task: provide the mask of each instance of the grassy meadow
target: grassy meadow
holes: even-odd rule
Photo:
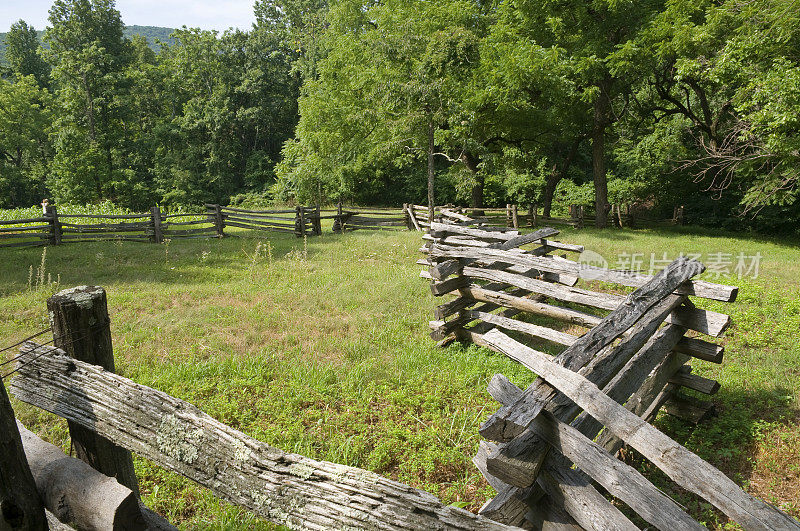
[[[478,446],[478,424],[498,407],[486,393],[486,382],[498,371],[524,387],[535,377],[508,359],[477,347],[456,345],[440,350],[427,335],[435,301],[415,264],[421,240],[417,232],[358,232],[335,236],[327,227],[323,236],[304,240],[280,234],[242,232],[222,240],[175,240],[162,244],[95,242],[20,250],[0,249],[0,348],[13,343],[47,326],[46,299],[57,290],[83,284],[101,285],[107,289],[118,373],[195,404],[219,420],[280,449],[369,469],[432,492],[446,501],[475,510],[494,493],[470,462]],[[733,324],[723,340],[727,352],[721,366],[694,360],[695,372],[720,381],[723,387],[713,398],[719,415],[696,428],[663,415],[656,421],[660,428],[721,469],[748,490],[800,518],[800,248],[793,242],[680,228],[651,230],[564,230],[560,239],[597,251],[614,266],[618,256],[661,254],[700,253],[705,261],[709,253],[762,254],[757,278],[717,278],[711,270],[703,278],[741,286],[738,300],[732,304],[697,300],[698,305],[733,315]],[[137,457],[136,466],[145,503],[184,529],[274,529],[243,511],[219,501],[206,490]],[[680,491],[631,451],[625,456],[711,528],[727,528],[725,519],[695,497]],[[68,450],[66,422],[15,401],[16,412],[25,425]]]

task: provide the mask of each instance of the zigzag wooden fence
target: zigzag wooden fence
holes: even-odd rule
[[[583,252],[583,247],[553,241],[559,231],[546,227],[521,237],[517,231],[494,231],[462,221],[457,223],[432,223],[426,239],[423,277],[430,279],[433,295],[456,297],[436,307],[431,336],[443,344],[456,339],[481,345],[512,358],[540,376],[525,391],[498,374],[489,383],[489,393],[502,405],[479,429],[485,439],[473,461],[498,493],[479,513],[506,524],[533,528],[606,529],[637,529],[632,514],[660,530],[703,529],[681,506],[649,482],[639,472],[614,456],[624,443],[635,449],[683,488],[703,498],[746,529],[800,529],[799,523],[769,504],[747,494],[721,472],[649,424],[660,409],[696,422],[707,414],[711,406],[679,392],[685,388],[712,395],[719,387],[718,383],[691,373],[691,358],[720,363],[724,349],[708,340],[686,334],[720,337],[731,321],[727,315],[697,308],[688,296],[733,302],[738,288],[691,279],[705,269],[700,262],[679,258],[654,277],[594,267],[554,255],[553,251]],[[598,282],[618,288],[607,292],[589,288]],[[618,291],[636,287],[627,297]],[[535,244],[532,250],[520,250],[524,244]]]

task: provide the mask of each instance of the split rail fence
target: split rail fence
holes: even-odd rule
[[[226,236],[225,227],[233,227],[255,230],[287,233],[302,237],[322,234],[318,208],[302,207],[282,210],[250,210],[207,204],[204,212],[184,213],[166,213],[156,206],[148,214],[109,215],[59,214],[55,206],[48,206],[46,211],[41,217],[15,220],[0,220],[0,247],[27,247],[91,241],[130,241],[160,243],[174,239],[207,238],[220,238]]]
[[[592,267],[554,254],[558,252],[582,253],[583,247],[553,240],[560,231],[546,227],[520,237],[518,231],[492,231],[464,221],[432,224],[425,240],[422,277],[429,279],[434,296],[455,296],[436,307],[431,337],[444,345],[454,340],[475,343],[507,356],[528,368],[539,377],[524,391],[498,373],[489,384],[489,392],[502,406],[479,427],[484,440],[473,461],[498,494],[481,508],[480,514],[506,524],[530,528],[587,529],[637,529],[637,517],[659,530],[703,529],[680,505],[615,455],[625,443],[640,453],[682,488],[704,499],[746,529],[800,529],[800,524],[776,508],[748,494],[724,474],[649,424],[660,410],[696,423],[708,416],[712,404],[682,392],[686,390],[715,394],[720,384],[691,372],[691,359],[721,363],[724,349],[711,339],[720,337],[730,324],[730,316],[696,307],[689,296],[733,303],[739,289],[692,279],[704,270],[702,263],[680,257],[655,276]],[[614,286],[614,290],[600,291],[597,286]],[[533,249],[519,249],[529,243]]]
[[[1,530],[5,523],[15,529],[57,529],[59,519],[76,525],[80,529],[175,529],[136,501],[139,492],[131,452],[198,483],[226,501],[246,509],[267,520],[296,529],[422,529],[499,530],[512,528],[490,519],[441,502],[434,495],[362,469],[314,459],[277,449],[224,425],[191,404],[115,374],[105,290],[98,287],[81,286],[60,292],[47,301],[55,344],[23,343],[9,387],[15,398],[66,419],[79,463],[39,441],[16,423],[4,386],[0,385],[0,464],[4,473],[0,474]]]
[[[59,214],[55,206],[49,205],[41,217],[13,220],[0,220],[0,247],[27,247],[102,240],[147,242],[160,243],[172,239],[225,237],[225,227],[292,234],[301,237],[322,235],[322,220],[333,219],[333,232],[338,233],[359,230],[410,230],[425,231],[430,225],[428,206],[405,204],[400,209],[369,207],[365,209],[344,208],[340,203],[335,209],[301,206],[290,209],[256,210],[205,204],[205,212],[185,213],[166,213],[154,206],[149,213],[119,215]],[[466,212],[472,213],[476,210],[448,205],[434,207],[434,221],[451,221],[498,228],[502,226],[517,229],[524,226],[561,225],[579,228],[595,221],[583,206],[571,205],[569,217],[563,218],[539,216],[537,207],[530,205],[525,212],[513,203],[503,209],[493,208],[480,209],[480,216],[467,217]],[[618,226],[632,226],[634,217],[628,208],[624,217],[619,205],[613,205],[609,220]],[[676,207],[672,224],[683,224],[683,207]]]

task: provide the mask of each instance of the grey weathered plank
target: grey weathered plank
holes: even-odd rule
[[[670,375],[676,371],[687,356],[669,353],[682,336],[685,330],[675,325],[668,325],[657,332],[648,342],[605,387],[603,391],[619,403],[627,402],[626,407],[636,411],[640,416],[646,414],[646,410],[652,403]],[[496,375],[490,382],[488,389],[491,395],[502,404],[509,404],[520,392],[518,388],[501,375]],[[506,458],[505,466],[521,468],[520,477],[526,477],[531,448],[523,444],[524,451],[521,455],[510,458],[499,453],[497,445],[487,444],[487,449],[494,450],[492,454]],[[501,503],[519,504],[519,497],[525,497],[531,488],[520,488],[507,485],[495,505],[495,509],[499,514],[505,510]],[[571,424],[588,438],[593,439],[603,426],[592,417],[583,413]],[[615,438],[601,435],[600,445],[614,454],[622,443]],[[546,457],[543,468],[557,466],[557,454],[551,454]],[[644,394],[627,400],[635,392]],[[536,436],[534,432],[527,430],[531,437]],[[484,464],[488,471],[487,454]],[[677,357],[677,364],[672,360]],[[497,482],[501,480],[492,476]]]
[[[11,232],[25,234],[21,231],[30,231],[46,229],[50,228],[50,224],[43,224],[39,225],[20,227],[13,227],[15,226],[4,228],[0,228],[0,232]]]
[[[604,388],[603,392],[619,403],[625,402],[627,408],[649,421],[670,393],[662,397],[659,394],[670,376],[674,374],[688,358],[684,355],[670,352],[686,330],[675,325],[668,325],[657,332],[648,342]],[[520,442],[521,452],[518,456],[501,455],[499,451],[500,445],[487,445],[496,459],[504,459],[501,463],[504,467],[521,469],[512,472],[518,477],[526,479],[530,466],[532,448],[523,438]],[[519,394],[518,388],[501,375],[497,375],[490,381],[489,392],[500,404],[506,404]],[[505,513],[504,503],[518,505],[520,497],[525,498],[531,491],[531,487],[521,488],[508,485],[496,499],[494,510],[501,515]],[[570,424],[592,440],[602,428],[602,424],[585,412]],[[615,454],[623,443],[607,431],[598,440],[599,445]],[[541,467],[546,468],[558,465],[558,454],[549,454]],[[477,334],[472,341],[491,347]],[[526,430],[526,436],[533,438],[539,437],[531,430]],[[488,454],[484,463],[488,471]]]
[[[148,459],[207,487],[226,501],[248,508],[268,520],[295,528],[324,529],[349,527],[387,529],[504,529],[508,527],[464,510],[445,505],[432,495],[368,471],[284,452],[254,439],[215,420],[191,404],[91,365],[70,359],[51,348],[49,354],[36,359],[30,354],[22,359],[23,364],[12,382],[12,390],[19,399],[83,425]]]
[[[675,288],[688,279],[704,270],[704,265],[694,260],[688,260],[682,257],[674,261],[649,282],[629,295],[626,300],[598,324],[558,356],[558,363],[570,367],[576,370],[584,365],[598,352],[624,333],[651,308],[673,292]],[[481,427],[481,433],[487,440],[508,441],[521,434],[545,404],[539,400],[539,393],[543,392],[540,383],[534,382],[512,406],[504,406],[487,420]],[[546,394],[550,394],[550,390],[546,389]]]
[[[647,521],[663,531],[673,531],[677,525],[679,529],[705,529],[687,514],[671,499],[645,479],[636,469],[618,460],[602,447],[585,436],[579,429],[559,420],[546,410],[531,425],[538,435],[546,440],[552,447],[600,484],[611,494],[624,502]],[[501,398],[512,403],[523,391],[500,375],[496,375],[492,380],[490,392],[497,390],[497,396],[491,395],[496,399]]]
[[[670,324],[658,332],[647,343],[603,389],[605,393],[619,403],[627,402],[632,408],[637,399],[627,400],[637,390],[660,385],[656,393],[664,387],[667,378],[652,380],[647,377],[670,356],[670,351],[684,332],[682,328]],[[502,467],[505,478],[516,478],[520,485],[529,485],[539,461],[536,452],[544,452],[537,442],[540,438],[531,430],[526,430],[525,434],[505,446],[501,445],[493,446],[493,470]],[[502,404],[509,404],[508,396],[517,398],[516,386],[510,387],[502,381],[506,378],[498,375],[490,381],[489,392]],[[603,426],[589,415],[583,413],[571,424],[588,438],[593,439]],[[573,417],[578,408],[571,410],[562,407],[560,412],[563,416],[561,420]],[[615,443],[610,439],[599,444],[605,448],[612,448]],[[677,367],[667,369],[671,375]],[[551,456],[546,456],[544,467]],[[503,389],[504,393],[495,393],[499,389]],[[653,401],[649,399],[647,406]],[[615,447],[613,453],[619,448]]]
[[[546,327],[502,316],[503,315],[489,313],[477,309],[473,310],[466,310],[462,312],[471,318],[480,320],[484,322],[510,330],[517,331],[536,338],[543,339],[562,345],[570,345],[577,341],[579,337],[566,333],[562,332]]]
[[[692,373],[686,373],[680,372],[673,377],[670,382],[689,389],[695,390],[708,395],[713,395],[719,390],[720,384],[715,380],[708,379]]]
[[[673,351],[668,353],[661,362],[657,364],[641,385],[625,402],[625,408],[649,422],[654,419],[663,402],[671,391],[661,396],[667,387],[678,387],[667,382],[678,371],[689,358],[684,354]],[[624,442],[608,430],[604,429],[597,438],[597,442],[611,453],[615,453],[623,446]],[[662,333],[669,334],[676,332],[668,327]],[[585,417],[592,418],[584,413]]]
[[[698,359],[715,363],[721,363],[724,355],[724,347],[698,338],[693,338],[683,337],[675,347],[678,352],[682,352]]]
[[[572,501],[567,504],[567,514],[571,514],[567,521],[574,523],[576,519],[587,529],[602,531],[609,529],[631,529],[636,527],[626,518],[593,487],[585,474],[571,468],[572,464],[557,454],[552,455],[543,468],[544,472],[537,480],[537,485],[525,488],[511,487],[500,479],[492,475],[487,466],[488,455],[496,452],[496,445],[482,440],[478,453],[473,461],[482,473],[498,491],[498,495],[484,505],[480,513],[510,524],[519,524],[524,506],[535,506],[535,502],[542,494],[542,487],[554,494],[559,501],[568,496]],[[488,389],[491,395],[502,404],[510,403],[523,392],[501,375],[495,375],[489,383]],[[551,501],[543,501],[546,506],[561,506]]]
[[[484,335],[484,340],[496,350],[512,356],[558,389],[591,415],[658,467],[681,487],[702,497],[747,529],[769,530],[780,529],[800,529],[800,523],[769,504],[748,494],[720,471],[655,428],[636,415],[617,403],[584,377],[556,363],[548,356],[529,348],[495,329]]]
[[[682,301],[683,297],[670,294],[650,309],[644,315],[632,328],[629,335],[617,345],[610,345],[601,350],[588,364],[578,356],[568,359],[565,367],[578,372],[596,385],[604,387],[622,370],[642,347],[646,345],[668,313]],[[547,455],[547,443],[527,429],[522,435],[501,446],[498,456],[489,458],[489,469],[510,484],[525,487],[532,483]],[[559,419],[570,423],[580,410],[573,402],[540,379],[529,387],[531,408],[539,411],[547,409]]]
[[[454,234],[458,234],[475,238],[497,241],[507,241],[515,237],[519,236],[519,232],[514,230],[506,231],[494,230],[494,227],[488,228],[476,228],[457,225],[432,222],[430,225],[430,233],[437,238],[439,235]]]
[[[564,462],[564,466],[552,467],[544,470],[537,482],[551,500],[554,505],[563,507],[581,527],[588,530],[599,531],[639,531],[637,527],[616,507],[612,504],[588,481],[576,480],[576,476],[583,476],[582,472],[568,468]]]
[[[42,217],[37,218],[31,218],[11,220],[0,220],[0,226],[9,225],[14,225],[32,223],[37,223],[48,222],[50,218]]]
[[[501,292],[491,290],[475,284],[470,284],[459,289],[460,295],[479,301],[492,303],[497,305],[522,311],[542,316],[549,317],[589,328],[599,325],[602,320],[601,317],[577,310],[539,302]]]
[[[589,280],[601,280],[632,287],[641,287],[650,281],[653,277],[641,274],[604,269],[566,260],[555,260],[551,258],[541,257],[518,253],[513,254],[494,249],[484,248],[479,249],[467,247],[449,248],[433,245],[431,249],[431,256],[438,259],[469,259],[499,261],[504,261],[541,270],[572,275]],[[738,292],[738,287],[710,283],[705,281],[692,281],[675,289],[677,294],[690,295],[728,302],[734,301]]]
[[[487,249],[495,249],[501,251],[507,251],[559,234],[558,230],[546,227],[525,235],[512,237],[502,242],[490,245]],[[441,262],[431,269],[431,275],[436,279],[442,279],[459,270],[464,266],[469,264],[471,260],[462,260],[457,259]],[[473,232],[476,229],[467,229]],[[503,233],[504,235],[510,233]]]
[[[462,272],[465,276],[493,282],[501,282],[512,285],[562,301],[569,302],[606,310],[614,310],[627,299],[623,296],[587,290],[579,288],[564,286],[550,282],[515,274],[509,271],[502,271],[478,267],[467,267],[463,268]],[[672,322],[693,330],[716,337],[720,336],[728,327],[731,321],[730,317],[724,314],[704,310],[694,307],[682,307],[674,312],[668,322]]]

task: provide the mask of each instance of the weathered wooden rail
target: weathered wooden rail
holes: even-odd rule
[[[92,474],[83,463],[63,462],[67,457],[21,429],[26,451],[40,494],[56,516],[68,522],[80,517],[79,528],[96,529],[171,529],[134,502],[137,486],[130,459],[130,451],[200,484],[228,502],[241,506],[272,522],[298,529],[424,529],[497,530],[513,528],[491,519],[441,502],[433,495],[366,470],[314,459],[276,449],[221,423],[189,403],[114,374],[105,293],[102,288],[82,286],[58,293],[47,302],[54,322],[53,330],[60,348],[28,342],[22,346],[10,388],[16,398],[67,419],[78,457],[103,474]],[[0,397],[0,424],[10,427],[1,433],[8,446],[0,449],[3,471],[13,462],[20,472],[8,478],[0,473],[0,494],[5,508],[7,500],[34,524],[30,529],[46,529],[27,465],[20,449],[20,440],[3,387]],[[78,480],[83,482],[85,499],[71,491]],[[106,493],[102,499],[90,499],[104,484]],[[17,476],[27,471],[25,490]]]
[[[693,358],[720,363],[724,350],[710,339],[722,335],[731,322],[729,316],[696,307],[688,296],[731,302],[737,297],[737,288],[692,279],[705,269],[700,262],[679,258],[654,277],[633,272],[605,270],[553,255],[554,251],[582,252],[584,248],[551,240],[559,231],[545,227],[522,237],[515,231],[494,231],[468,219],[451,219],[451,223],[431,223],[425,241],[422,277],[429,279],[434,296],[454,295],[453,299],[436,307],[431,336],[443,346],[453,340],[472,342],[508,356],[540,376],[525,391],[498,374],[489,383],[489,392],[502,406],[480,426],[483,441],[474,462],[498,493],[479,512],[506,524],[533,528],[566,525],[573,529],[637,529],[630,519],[602,493],[607,493],[659,530],[702,529],[681,507],[615,455],[624,443],[641,453],[681,487],[704,499],[746,529],[800,529],[800,524],[774,507],[747,494],[721,472],[649,424],[660,410],[696,423],[709,414],[712,405],[682,393],[682,388],[711,395],[719,389],[718,383],[692,373],[689,361]],[[591,289],[598,281],[618,285],[612,292]],[[519,249],[524,244],[534,244],[532,250]],[[625,297],[618,292],[637,288]],[[706,337],[686,336],[687,330]]]

